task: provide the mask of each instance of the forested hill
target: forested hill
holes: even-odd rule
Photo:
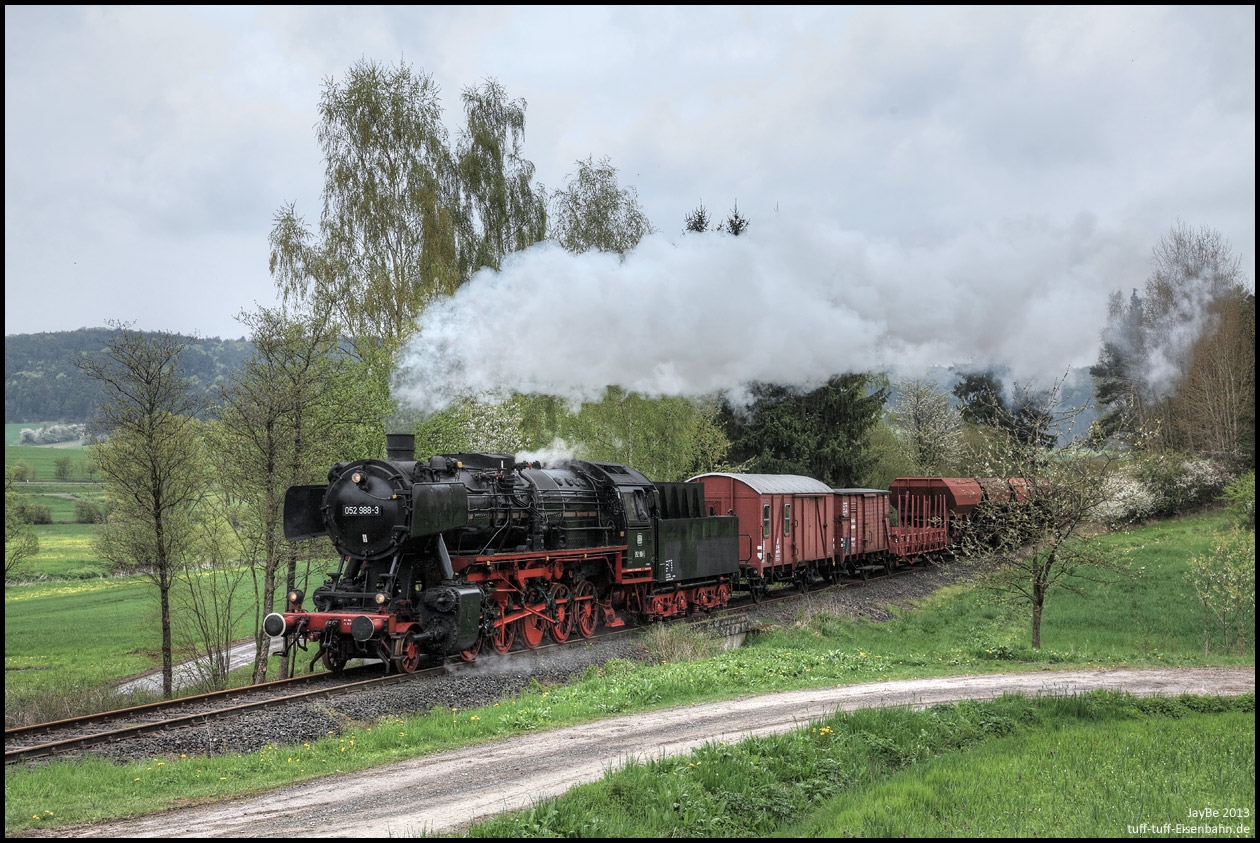
[[[79,423],[88,421],[99,401],[100,386],[80,372],[73,362],[85,355],[99,353],[109,339],[119,333],[115,328],[85,328],[74,331],[8,335],[5,340],[5,423],[63,422]],[[245,339],[222,339],[215,338],[189,339],[190,344],[181,361],[185,373],[207,390],[213,400],[216,383],[242,364],[251,352],[251,344]]]

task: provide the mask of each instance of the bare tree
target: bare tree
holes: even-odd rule
[[[328,465],[338,456],[367,453],[379,446],[380,430],[363,428],[358,409],[372,406],[372,379],[356,375],[364,368],[339,352],[337,321],[327,312],[299,317],[277,310],[261,309],[240,319],[250,328],[254,354],[223,388],[219,422],[211,430],[222,487],[231,491],[232,523],[244,554],[260,579],[255,638],[254,682],[266,679],[269,638],[262,632],[261,618],[275,607],[279,573],[285,571],[285,590],[295,588],[300,547],[283,539],[283,501],[287,487],[323,481]],[[380,416],[366,412],[369,422]]]
[[[963,441],[961,415],[935,381],[924,379],[904,379],[896,383],[893,404],[888,414],[890,423],[906,456],[913,462],[918,472],[925,475],[951,474],[960,456]]]
[[[1118,293],[1113,294],[1098,363],[1091,368],[1103,413],[1100,428],[1103,435],[1124,439],[1139,438],[1156,450],[1180,449],[1235,452],[1254,448],[1254,409],[1250,426],[1238,422],[1254,404],[1254,378],[1247,375],[1254,371],[1254,295],[1247,291],[1240,260],[1220,233],[1206,227],[1196,230],[1179,221],[1153,248],[1152,271],[1140,296],[1135,291],[1126,305]],[[1203,396],[1210,391],[1214,396],[1207,414],[1199,412]],[[1196,385],[1194,379],[1206,377],[1211,385]],[[1213,430],[1205,436],[1201,425],[1206,422]],[[1238,436],[1226,446],[1225,436]],[[1247,346],[1249,324],[1250,355]]]
[[[131,330],[128,325],[113,324],[119,331],[100,353],[76,361],[81,371],[102,384],[105,396],[95,415],[95,427],[107,437],[93,446],[93,458],[108,485],[107,490],[113,508],[97,539],[102,556],[117,565],[133,566],[152,581],[158,592],[161,619],[163,690],[167,698],[173,693],[173,677],[170,590],[193,548],[193,538],[208,483],[195,413],[201,408],[179,368],[179,357],[189,341],[167,333],[144,333]]]
[[[1254,463],[1255,399],[1255,296],[1240,290],[1220,297],[1209,308],[1213,326],[1190,347],[1184,367],[1185,376],[1170,406],[1172,421],[1177,427],[1177,439],[1189,452],[1216,457],[1236,467]]]
[[[1040,428],[1031,433],[1005,425],[995,426],[976,462],[985,477],[1015,478],[1005,499],[996,495],[981,505],[963,542],[968,555],[985,568],[985,585],[999,596],[1027,605],[1031,615],[1031,646],[1040,649],[1042,620],[1047,599],[1058,588],[1079,592],[1085,582],[1110,582],[1125,568],[1123,561],[1109,554],[1093,540],[1096,524],[1113,493],[1108,481],[1118,463],[1115,454],[1091,450],[1080,437],[1071,439],[1061,447],[1048,447],[1046,443],[1058,441],[1060,432],[1074,430],[1076,419],[1088,408],[1060,406],[1061,380],[1048,391]],[[1015,396],[1015,403],[1041,404],[1024,390]]]
[[[225,527],[224,498],[210,496],[207,507],[218,512],[207,512],[198,522],[198,535],[194,538],[196,551],[184,559],[184,566],[171,593],[174,610],[173,638],[186,663],[200,684],[211,689],[221,689],[227,686],[237,624],[251,611],[253,591],[247,592],[250,598],[243,609],[239,598],[249,580],[250,567],[237,561],[234,543]]]

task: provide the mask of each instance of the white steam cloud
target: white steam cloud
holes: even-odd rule
[[[777,215],[734,237],[713,233],[647,237],[623,262],[608,253],[573,255],[548,242],[508,257],[501,272],[483,270],[452,296],[426,309],[396,378],[395,395],[423,413],[444,408],[459,394],[547,393],[582,402],[600,399],[607,384],[648,395],[707,395],[723,389],[737,395],[754,381],[809,386],[848,371],[924,372],[930,366],[1006,366],[1016,378],[1050,378],[1096,360],[1109,289],[1132,283],[1132,247],[1099,233],[1088,218],[1063,228],[1030,222],[970,233],[945,243],[908,248],[819,224],[790,222]]]

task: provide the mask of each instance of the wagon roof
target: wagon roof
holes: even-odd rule
[[[708,477],[726,477],[742,482],[758,494],[833,494],[830,486],[807,476],[775,474],[737,474],[721,472],[699,475],[690,480],[702,480]]]

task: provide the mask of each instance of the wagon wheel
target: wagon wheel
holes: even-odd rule
[[[796,583],[799,593],[806,594],[810,589],[808,576],[808,572],[803,570],[804,571],[799,572]]]
[[[402,655],[398,659],[398,666],[401,672],[410,674],[416,672],[419,666],[421,656],[420,649],[417,643],[409,636],[404,642]]]
[[[573,598],[573,614],[579,634],[584,638],[592,638],[598,626],[598,615],[595,603],[595,587],[589,580],[581,580],[575,587]]]
[[[684,593],[678,592],[675,597],[674,603],[675,611],[677,617],[686,617],[688,610],[688,602]]]
[[[552,638],[559,643],[564,643],[570,636],[574,628],[576,617],[570,599],[570,591],[568,587],[562,584],[555,584],[553,591],[553,596],[555,604],[555,622],[551,629]]]
[[[517,624],[514,622],[501,624],[496,626],[494,634],[491,639],[492,648],[496,653],[505,654],[510,651],[515,641]]]
[[[546,621],[537,614],[530,613],[519,620],[521,640],[527,649],[536,649],[544,639],[546,630]]]
[[[749,576],[749,586],[751,597],[754,603],[761,603],[764,599],[766,595],[765,587],[763,578]]]
[[[471,647],[460,652],[459,658],[465,662],[471,662],[475,661],[480,651],[484,639],[480,636]]]
[[[347,663],[347,659],[331,650],[325,649],[322,655],[322,661],[325,667],[329,672],[336,673],[341,673],[344,669]]]
[[[718,587],[717,600],[718,608],[723,608],[728,604],[731,594],[731,588],[724,584]]]

